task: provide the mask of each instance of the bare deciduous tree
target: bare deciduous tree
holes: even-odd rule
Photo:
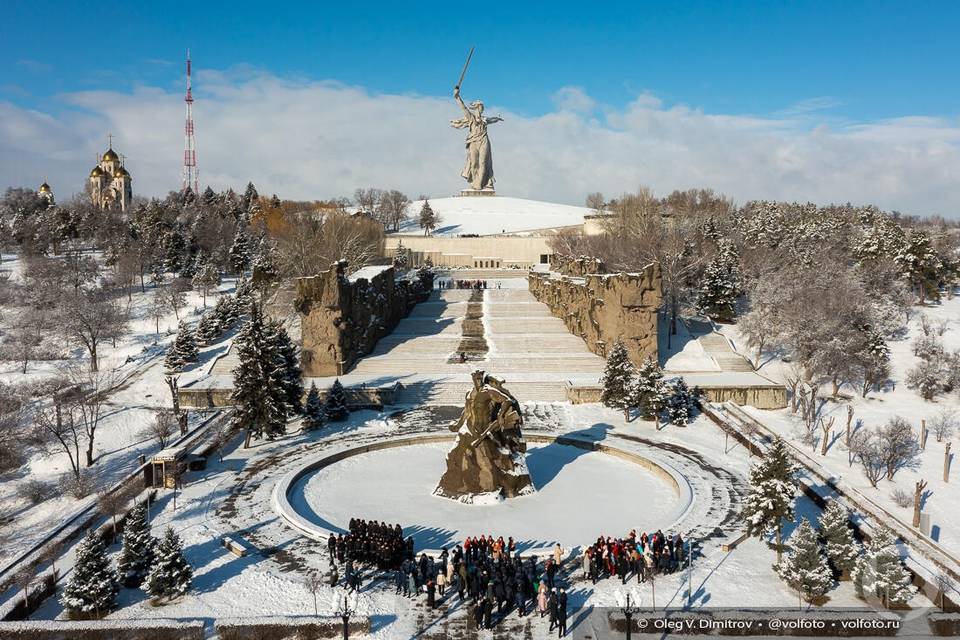
[[[114,386],[114,376],[112,372],[92,371],[84,371],[81,367],[74,365],[69,365],[63,369],[64,378],[72,384],[76,392],[71,394],[69,402],[65,406],[84,432],[86,445],[85,455],[86,459],[86,466],[92,466],[94,459],[94,451],[96,436],[109,390]]]
[[[394,232],[399,231],[400,225],[406,218],[410,200],[406,195],[396,189],[383,192],[378,204],[378,212],[385,226],[390,227]]]
[[[892,480],[897,470],[912,463],[918,454],[919,446],[917,437],[908,421],[896,415],[876,431],[881,448],[887,480]]]
[[[79,482],[81,478],[81,469],[80,464],[81,448],[85,443],[85,432],[75,419],[73,411],[65,408],[61,398],[55,397],[50,405],[42,408],[35,414],[34,425],[34,440],[37,444],[44,445],[55,450],[64,452],[67,456],[74,479]]]
[[[886,469],[884,452],[878,436],[874,431],[860,430],[853,434],[848,448],[851,455],[851,460],[859,463],[872,487],[876,488],[879,481],[883,476]]]
[[[930,420],[930,429],[933,433],[937,442],[950,439],[957,428],[958,420],[956,412],[946,408]]]
[[[147,434],[157,441],[161,449],[165,448],[171,436],[177,429],[177,419],[174,411],[161,410],[156,413],[153,420],[148,423],[147,428]]]
[[[111,518],[112,524],[113,535],[116,536],[117,530],[117,516],[124,514],[127,498],[124,492],[118,490],[111,492],[106,490],[97,493],[97,507],[100,513]]]
[[[88,293],[83,293],[67,301],[64,306],[63,321],[68,334],[85,347],[90,357],[90,369],[94,372],[98,371],[98,349],[103,341],[113,339],[127,328],[127,319],[119,305],[105,291],[96,291]]]
[[[605,198],[601,192],[591,192],[586,197],[585,203],[586,207],[597,213],[602,213],[605,208]]]

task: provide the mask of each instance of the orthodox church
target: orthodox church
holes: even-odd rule
[[[50,205],[54,204],[54,195],[51,188],[49,184],[45,180],[40,186],[38,190],[38,196],[47,200]]]
[[[130,174],[125,168],[120,157],[112,148],[112,143],[107,151],[98,158],[98,164],[91,170],[89,178],[89,191],[92,203],[102,209],[111,209],[126,211],[132,200],[132,178]]]

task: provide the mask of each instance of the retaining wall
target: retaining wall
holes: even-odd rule
[[[388,334],[402,318],[407,316],[416,304],[427,299],[432,288],[433,274],[425,270],[421,279],[396,281],[393,267],[366,268],[347,278],[345,261],[338,261],[327,271],[311,277],[297,279],[295,306],[301,316],[302,349],[301,360],[304,375],[317,377],[342,375],[351,368],[357,359],[371,352],[380,338]]]
[[[603,357],[618,339],[622,340],[633,363],[639,367],[647,358],[657,359],[658,351],[657,339],[658,312],[661,302],[661,275],[659,265],[651,264],[639,273],[587,275],[581,279],[531,271],[528,277],[529,290],[537,300],[547,305],[554,316],[560,318],[571,333],[582,338],[590,351]]]

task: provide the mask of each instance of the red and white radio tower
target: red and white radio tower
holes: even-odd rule
[[[190,54],[188,48],[186,62],[186,92],[185,96],[186,110],[185,133],[185,146],[183,162],[183,179],[182,190],[192,189],[194,194],[199,195],[198,175],[194,129],[194,123],[192,113],[193,100],[191,86],[191,63]]]

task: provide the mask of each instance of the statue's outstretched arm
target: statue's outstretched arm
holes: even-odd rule
[[[487,117],[486,120],[487,124],[490,124],[500,122],[504,119],[500,116],[493,116],[491,117]]]
[[[460,95],[459,88],[454,89],[454,95],[455,99],[459,105],[462,110],[464,114],[467,118],[472,118],[473,114],[467,107],[463,101]]]

